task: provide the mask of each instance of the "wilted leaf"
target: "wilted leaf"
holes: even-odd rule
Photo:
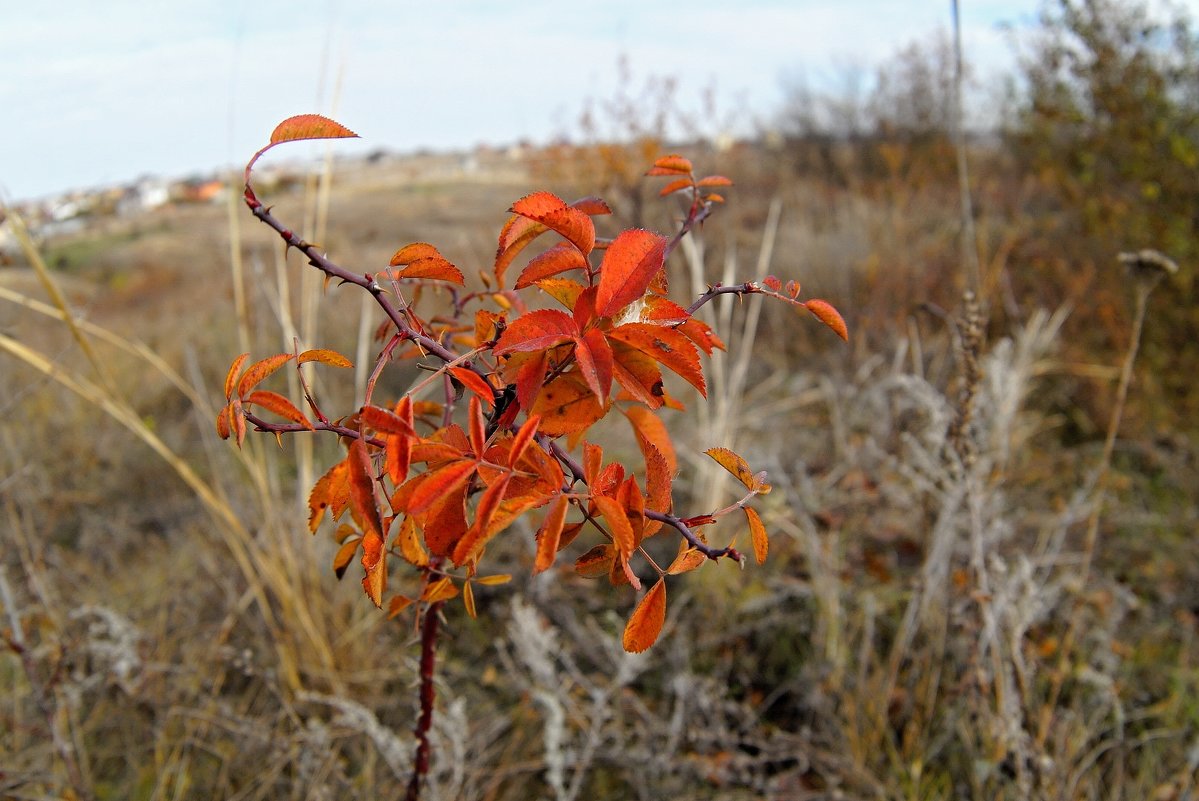
[[[766,559],[769,546],[768,537],[764,526],[756,510],[747,506],[743,507],[751,532],[751,540],[757,564],[762,564]]]
[[[254,363],[242,376],[238,384],[237,391],[238,397],[243,397],[255,386],[274,372],[294,356],[291,354],[278,354]]]
[[[807,301],[804,305],[809,311],[837,334],[843,341],[848,341],[848,331],[845,321],[837,310],[830,304],[823,300],[814,299]]]
[[[663,269],[667,239],[647,230],[631,229],[623,232],[614,240],[605,253],[601,264],[599,286],[596,298],[596,314],[600,316],[610,316],[644,295],[654,277]]]
[[[623,637],[623,646],[626,651],[634,653],[643,652],[656,641],[664,625],[666,608],[666,591],[664,578],[660,578],[636,607],[626,626]]]
[[[290,141],[317,139],[342,138],[358,138],[357,134],[344,126],[328,118],[318,114],[304,114],[291,117],[278,124],[271,134],[270,141],[273,144]]]
[[[353,367],[352,362],[346,357],[335,351],[324,349],[310,349],[299,354],[298,359],[299,364],[315,361],[341,368],[349,368]]]
[[[554,500],[536,537],[537,545],[533,576],[548,569],[553,564],[564,525],[566,515],[569,505],[568,499],[561,495]]]

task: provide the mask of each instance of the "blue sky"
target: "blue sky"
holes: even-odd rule
[[[329,113],[364,136],[365,142],[338,148],[465,148],[480,142],[543,141],[572,128],[587,97],[609,97],[616,88],[617,60],[624,53],[636,78],[673,76],[684,101],[714,85],[722,110],[765,120],[781,102],[786,78],[802,73],[818,83],[853,63],[869,69],[904,45],[950,26],[950,0],[728,0],[679,3],[615,0],[589,4],[533,0],[510,3],[355,0],[169,0],[157,4],[124,0],[58,0],[50,5],[0,0],[4,23],[0,28],[0,196],[14,201],[81,187],[124,182],[144,173],[180,175],[244,162],[282,118],[307,111]],[[1029,23],[1035,16],[1038,0],[961,2],[967,54],[986,71],[1011,62],[1011,49],[997,22]]]

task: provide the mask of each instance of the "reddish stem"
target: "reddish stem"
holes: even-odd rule
[[[428,772],[431,749],[429,734],[433,719],[435,700],[434,676],[436,655],[436,641],[438,632],[440,612],[444,602],[435,602],[426,609],[421,632],[420,687],[420,698],[421,710],[414,733],[417,740],[417,748],[414,759],[413,772],[407,788],[406,801],[419,801],[422,783]]]

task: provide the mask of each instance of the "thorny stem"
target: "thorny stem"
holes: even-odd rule
[[[711,560],[717,560],[723,557],[728,557],[744,565],[744,556],[734,547],[714,548],[703,542],[689,527],[682,519],[675,516],[646,509],[645,514],[648,519],[661,522],[675,528],[688,542],[691,546]]]
[[[739,296],[747,294],[761,294],[761,289],[753,282],[746,282],[739,284],[726,286],[719,283],[712,285],[689,306],[686,311],[689,317],[704,305],[718,296],[726,294],[735,294]]]
[[[439,626],[440,611],[445,601],[432,602],[426,610],[421,630],[420,686],[420,713],[414,732],[417,742],[412,774],[405,797],[406,801],[419,801],[422,783],[428,773],[431,748],[429,736],[433,718],[435,699],[434,677],[436,657],[436,642]]]

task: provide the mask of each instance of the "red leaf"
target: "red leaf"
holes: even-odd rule
[[[670,369],[693,385],[706,397],[706,386],[696,347],[685,335],[672,328],[644,323],[629,323],[617,327],[608,332],[608,337],[636,348]]]
[[[526,421],[517,432],[512,441],[508,457],[509,466],[515,467],[534,438],[541,421],[540,417],[536,415],[530,415]]]
[[[561,343],[575,338],[579,333],[578,327],[572,317],[558,310],[547,309],[530,312],[511,322],[497,343],[494,352],[497,356],[513,352],[545,350]]]
[[[290,141],[317,139],[342,138],[358,138],[357,134],[344,126],[326,117],[316,114],[304,114],[291,117],[278,124],[273,131],[270,138],[272,144]]]
[[[646,173],[648,175],[656,175],[686,173],[691,173],[693,169],[692,164],[689,160],[682,156],[677,154],[671,154],[660,158],[655,161],[651,170]]]
[[[481,458],[486,450],[486,421],[483,415],[479,398],[471,396],[469,404],[468,419],[469,425],[471,449],[476,456]]]
[[[569,505],[568,499],[560,494],[554,501],[549,510],[541,527],[536,536],[537,546],[533,575],[540,573],[548,569],[552,565],[555,558]]]
[[[413,279],[442,280],[459,285],[464,285],[464,277],[461,271],[454,265],[442,257],[421,258],[408,262],[406,266],[389,271],[390,276],[397,279]]]
[[[574,269],[585,269],[588,265],[586,258],[576,247],[569,243],[559,243],[542,254],[532,259],[519,276],[514,287],[518,290],[531,285],[542,279]]]
[[[420,482],[413,490],[408,500],[407,511],[411,514],[418,514],[427,509],[440,499],[463,487],[477,468],[477,462],[473,459],[461,459],[452,461],[413,479]]]
[[[289,360],[293,358],[293,354],[277,354],[254,363],[242,376],[238,383],[237,390],[238,397],[244,397],[251,389],[278,369]]]
[[[349,491],[351,502],[364,526],[364,534],[368,539],[372,534],[381,538],[382,526],[374,492],[374,479],[368,450],[362,439],[356,439],[351,443],[347,459],[349,470]]]
[[[225,384],[225,396],[227,400],[231,400],[237,377],[239,372],[249,356],[249,353],[243,353],[234,360],[226,377]]]
[[[276,393],[262,390],[251,393],[243,402],[250,404],[255,404],[274,413],[283,418],[302,425],[309,430],[314,430],[313,426],[306,416],[285,397]]]
[[[361,408],[359,412],[359,420],[365,426],[381,433],[402,435],[408,437],[416,437],[412,423],[399,415],[383,408],[369,405]]]
[[[780,292],[782,288],[782,283],[780,279],[773,275],[767,275],[762,282],[765,286],[775,292]]]
[[[494,409],[494,390],[483,377],[470,369],[459,367],[452,367],[448,370],[455,378],[482,401]]]
[[[845,341],[848,341],[848,332],[846,324],[839,312],[830,304],[823,300],[815,299],[808,301],[804,304],[806,308]]]
[[[604,333],[596,329],[588,330],[582,339],[576,339],[575,356],[579,369],[591,390],[602,404],[606,401],[610,392],[613,375],[614,357]]]
[[[608,248],[602,260],[598,293],[596,299],[596,313],[600,316],[610,316],[635,300],[643,296],[657,273],[663,269],[667,240],[658,234],[639,229],[631,229],[621,233]]]
[[[635,609],[626,626],[623,637],[623,646],[626,651],[636,653],[643,652],[656,641],[664,625],[666,608],[666,593],[664,577],[660,579],[642,599]]]
[[[683,189],[690,189],[694,184],[690,178],[679,178],[670,182],[659,191],[659,196],[663,197]]]
[[[349,359],[337,352],[326,349],[310,349],[299,354],[298,359],[298,364],[302,364],[313,361],[316,361],[336,367],[345,368],[350,368],[354,366]]]
[[[549,192],[539,191],[524,197],[514,203],[510,210],[515,213],[540,223],[555,231],[572,243],[586,256],[594,247],[595,233],[594,224],[586,212],[566,205],[561,199]]]
[[[591,216],[599,216],[612,214],[612,209],[602,198],[592,196],[582,198],[571,203],[570,206],[579,210]]]
[[[512,216],[505,225],[500,234],[494,269],[498,286],[503,286],[503,277],[508,267],[519,253],[532,241],[547,230],[545,226],[526,217],[518,216]]]

